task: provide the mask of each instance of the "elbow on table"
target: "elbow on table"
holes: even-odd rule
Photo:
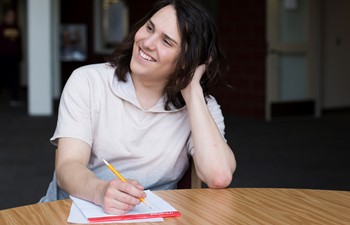
[[[218,189],[220,188],[224,188],[228,187],[231,183],[232,181],[233,175],[232,173],[228,173],[224,174],[222,173],[216,176],[207,183],[208,187],[210,188],[214,188]]]
[[[220,168],[216,168],[216,171],[212,174],[214,174],[211,179],[207,182],[208,187],[211,188],[224,188],[228,187],[231,183],[233,179],[233,175],[236,169],[236,162],[235,162],[229,167],[231,168],[222,169],[224,168],[218,169]]]

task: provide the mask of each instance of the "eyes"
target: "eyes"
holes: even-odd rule
[[[163,43],[167,46],[172,47],[173,46],[171,42],[166,39],[163,39]]]
[[[152,25],[148,22],[146,25],[146,30],[150,32],[153,32],[153,28],[154,29]]]
[[[162,34],[162,42],[165,46],[169,47],[173,47],[174,45],[173,40],[166,35],[164,34]],[[145,26],[146,26],[146,30],[151,34],[153,34],[155,32],[155,28],[154,24],[150,21],[148,21]]]

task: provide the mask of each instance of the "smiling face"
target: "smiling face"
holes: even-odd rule
[[[133,51],[130,65],[132,76],[142,76],[142,79],[156,80],[165,82],[169,76],[175,69],[178,57],[181,50],[181,40],[177,22],[176,12],[173,7],[174,6],[169,5],[161,9],[150,18],[135,34],[134,41]]]

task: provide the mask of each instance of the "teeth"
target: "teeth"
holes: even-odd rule
[[[146,55],[144,52],[143,53],[141,49],[140,52],[141,57],[149,61],[153,61],[153,60],[150,56]]]

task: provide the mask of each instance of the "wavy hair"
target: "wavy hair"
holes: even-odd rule
[[[188,0],[160,0],[154,5],[153,9],[134,25],[125,41],[117,48],[107,60],[115,69],[115,73],[119,80],[125,82],[127,73],[130,72],[130,66],[135,34],[155,13],[165,6],[172,5],[176,11],[177,19],[181,40],[181,49],[175,70],[170,76],[168,81],[164,89],[165,101],[164,109],[169,110],[171,104],[176,108],[180,108],[184,106],[185,102],[181,94],[181,90],[187,86],[191,81],[197,67],[202,64],[207,64],[207,67],[200,81],[205,98],[209,96],[209,90],[221,81],[222,74],[227,68],[226,59],[218,43],[218,33],[216,25],[213,19],[205,9],[194,1]]]

